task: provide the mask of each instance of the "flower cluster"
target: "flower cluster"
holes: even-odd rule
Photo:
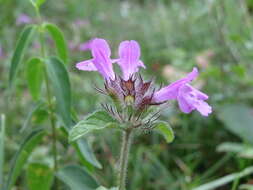
[[[198,71],[196,67],[185,77],[173,83],[158,90],[155,88],[152,81],[145,82],[138,72],[140,68],[146,68],[144,64],[140,59],[141,52],[139,44],[135,40],[121,42],[118,49],[118,58],[114,59],[111,58],[111,50],[106,40],[97,38],[91,40],[87,43],[87,47],[92,53],[92,59],[77,63],[76,67],[80,70],[91,71],[97,71],[105,78],[105,89],[97,89],[102,93],[109,95],[119,107],[130,107],[134,112],[139,114],[141,113],[152,105],[157,105],[162,104],[170,100],[177,100],[181,111],[185,113],[189,113],[195,110],[199,111],[203,116],[207,116],[212,112],[212,108],[204,101],[208,99],[208,96],[188,84],[198,76]],[[122,76],[116,75],[113,69],[113,64],[116,63],[120,66],[122,72]]]

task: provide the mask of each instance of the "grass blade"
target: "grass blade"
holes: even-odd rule
[[[253,167],[249,167],[240,172],[231,174],[220,178],[218,179],[193,189],[194,190],[212,190],[218,187],[222,186],[231,182],[239,178],[241,178],[245,176],[249,175],[253,173]]]

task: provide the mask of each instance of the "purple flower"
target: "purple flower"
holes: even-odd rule
[[[198,71],[195,67],[192,72],[188,74],[185,78],[179,80],[165,87],[154,93],[153,101],[157,103],[166,101],[171,100],[177,100],[180,108],[182,112],[187,113],[189,113],[195,109],[200,112],[203,116],[207,116],[212,112],[212,108],[204,101],[208,99],[208,96],[205,94],[194,88],[187,83],[190,82],[195,79],[198,75]]]
[[[192,72],[190,73],[185,77],[163,88],[158,91],[154,94],[154,100],[157,102],[163,102],[169,100],[173,100],[177,98],[179,89],[181,86],[187,83],[192,81],[193,80],[198,76],[198,72],[197,68],[193,68]]]
[[[28,15],[24,14],[20,14],[16,20],[16,23],[17,25],[28,24],[32,22],[32,20]]]
[[[204,116],[208,116],[212,111],[212,108],[204,101],[208,99],[208,96],[205,94],[194,88],[188,84],[185,84],[180,87],[177,98],[180,109],[185,113],[189,113],[194,110],[196,109],[198,111]]]
[[[192,87],[192,86],[188,84],[198,76],[198,71],[196,67],[185,77],[157,91],[155,89],[151,84],[153,82],[143,82],[142,77],[133,74],[139,71],[139,67],[146,67],[140,59],[140,46],[135,40],[121,42],[118,49],[119,59],[111,59],[111,50],[106,40],[98,38],[95,38],[83,44],[81,49],[84,51],[88,49],[91,51],[93,58],[79,63],[75,66],[80,70],[91,71],[98,71],[105,79],[105,89],[98,89],[99,92],[109,95],[114,100],[122,103],[122,105],[131,105],[138,111],[143,110],[152,105],[159,105],[170,100],[177,100],[181,111],[185,113],[189,113],[194,110],[199,111],[203,116],[207,116],[212,112],[212,108],[204,101],[208,99],[207,95]],[[122,78],[116,76],[113,70],[113,62],[117,62],[121,69],[123,74]]]
[[[110,57],[111,55],[111,51],[109,46],[106,40],[98,38],[94,38],[90,43],[90,47],[89,48],[91,51],[93,58],[94,59],[87,60],[79,63],[75,66],[80,70],[93,71],[98,71],[104,78],[108,80],[110,79],[114,80],[115,78],[115,74],[113,70],[112,62],[113,62]]]
[[[127,80],[136,72],[138,72],[140,66],[141,67],[145,68],[145,66],[141,60],[139,59],[140,57],[140,47],[138,43],[136,41],[132,40],[130,41],[124,41],[120,43],[118,52],[119,56],[119,58],[117,61],[123,73],[123,77],[126,81]]]
[[[145,66],[140,59],[140,48],[138,43],[134,40],[128,41],[124,41],[120,43],[118,52],[120,57],[117,59],[110,59],[111,52],[110,48],[107,42],[103,39],[96,38],[80,45],[79,48],[80,50],[85,51],[90,48],[94,59],[81,62],[75,66],[80,70],[92,71],[96,71],[100,72],[105,79],[110,79],[114,80],[115,76],[112,65],[113,62],[117,62],[121,68],[123,75],[124,80],[128,80],[133,74],[139,70],[139,66],[145,68]]]

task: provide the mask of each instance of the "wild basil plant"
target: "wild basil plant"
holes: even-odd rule
[[[93,58],[77,63],[76,67],[80,70],[89,71],[96,71],[100,73],[104,79],[104,88],[95,87],[97,91],[107,96],[112,100],[112,104],[106,103],[101,103],[103,110],[97,111],[88,116],[71,129],[69,139],[73,141],[92,131],[107,128],[112,128],[121,130],[123,135],[120,156],[118,174],[118,190],[126,190],[126,181],[128,158],[132,139],[138,130],[157,130],[165,136],[167,142],[172,142],[174,137],[173,132],[168,123],[158,120],[161,111],[159,108],[163,105],[167,105],[166,103],[171,100],[177,100],[180,110],[185,113],[189,113],[196,109],[202,116],[207,116],[212,112],[212,108],[205,102],[208,98],[208,96],[188,84],[198,76],[198,71],[196,67],[185,77],[171,84],[157,90],[153,80],[145,81],[139,71],[141,68],[146,69],[145,65],[140,59],[141,52],[139,44],[135,40],[121,42],[118,49],[118,56],[115,60],[111,58],[111,50],[106,40],[97,38],[91,40],[87,43],[87,47],[91,51]],[[116,74],[113,69],[113,63],[118,64],[122,71],[122,75]]]

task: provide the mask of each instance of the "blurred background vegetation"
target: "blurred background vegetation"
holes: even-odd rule
[[[118,44],[123,40],[134,39],[140,43],[142,52],[142,59],[147,67],[143,73],[146,79],[155,77],[157,84],[167,84],[183,76],[195,66],[199,68],[201,75],[193,84],[210,96],[209,104],[213,106],[214,111],[209,118],[203,118],[197,112],[187,115],[180,113],[176,105],[172,104],[162,115],[164,119],[169,121],[175,131],[176,139],[172,144],[167,145],[160,136],[152,133],[139,136],[135,139],[130,160],[129,177],[128,185],[130,190],[189,190],[197,186],[231,173],[238,172],[252,165],[253,153],[253,70],[252,62],[253,54],[253,0],[248,0],[123,0],[49,0],[40,8],[43,19],[57,24],[61,29],[66,37],[69,48],[68,70],[72,87],[72,103],[79,120],[99,106],[106,99],[93,89],[94,83],[101,87],[103,81],[97,73],[81,72],[76,70],[75,63],[90,57],[89,52],[80,51],[80,44],[94,37],[107,38],[113,50],[113,55],[116,56]],[[17,20],[23,13],[30,18],[29,22],[34,23],[38,22],[35,12],[28,1],[12,0],[0,0],[0,112],[7,114],[6,129],[6,160],[11,160],[27,130],[20,131],[26,121],[30,111],[34,105],[31,97],[28,92],[25,67],[18,74],[17,87],[12,98],[8,97],[8,74],[10,66],[10,59],[14,49],[17,38],[24,25]],[[110,132],[106,131],[87,136],[88,141],[92,144],[99,161],[103,165],[103,169],[95,169],[94,175],[106,186],[113,186],[115,176],[113,167],[118,159],[118,152],[120,140],[120,136],[116,131],[113,137]],[[71,149],[65,149],[68,141],[59,135],[60,163],[78,163]],[[41,108],[33,114],[28,128],[34,128],[48,125],[47,112]],[[44,139],[43,144],[34,153],[31,159],[40,159],[44,162],[53,163],[49,153],[49,139]],[[253,183],[253,177],[249,175],[219,188],[220,190],[237,189],[240,184]],[[22,175],[17,182],[17,189],[26,189],[26,175]],[[38,53],[38,45],[34,42],[29,49],[27,56]],[[10,169],[8,161],[4,168],[6,172]],[[55,51],[53,44],[49,51]]]

